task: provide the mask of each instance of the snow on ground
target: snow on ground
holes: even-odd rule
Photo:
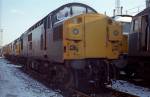
[[[29,77],[28,75],[20,71],[18,68],[20,68],[20,66],[17,66],[9,63],[9,62],[2,58],[0,58],[0,97],[63,97],[62,95],[56,92],[45,87],[45,86]]]
[[[45,86],[29,77],[28,75],[22,72],[18,68],[22,67],[20,66],[14,65],[2,58],[0,58],[0,97],[63,97],[63,96],[56,92],[45,87]],[[112,83],[113,83],[112,86],[113,89],[124,92],[134,95],[136,95],[140,97],[150,97],[150,89],[138,86],[137,86],[126,81],[118,80],[113,80]]]
[[[119,91],[128,93],[136,96],[143,97],[150,97],[150,89],[138,86],[137,86],[126,81],[118,80],[113,80],[112,83],[112,88]]]

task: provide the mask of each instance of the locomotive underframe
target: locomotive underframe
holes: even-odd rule
[[[111,84],[110,81],[110,79],[116,77],[117,71],[114,65],[113,64],[109,64],[109,60],[103,59],[92,59],[74,60],[65,60],[64,63],[51,62],[47,60],[44,60],[29,58],[22,57],[16,56],[17,57],[12,56],[14,57],[9,57],[9,61],[10,59],[11,61],[23,64],[26,69],[28,70],[32,70],[43,75],[48,82],[55,87],[64,89],[65,88],[74,88],[82,91],[88,93],[95,92],[104,88],[106,84]],[[18,59],[16,61],[15,57],[16,58]]]
[[[144,9],[144,10],[133,17],[132,25],[131,30],[129,36],[129,48],[128,59],[128,63],[125,69],[125,70],[129,77],[130,76],[131,76],[148,80],[150,80],[150,75],[149,77],[150,71],[150,60],[149,62],[150,56],[150,38],[150,20],[150,13],[149,15],[150,8],[149,8]]]
[[[128,59],[128,63],[126,64],[128,64],[125,69],[125,70],[127,74],[127,75],[131,77],[131,76],[135,78],[141,78],[146,80],[150,80],[150,75],[149,77],[150,71],[150,60],[149,62],[150,57],[138,56],[129,56]]]

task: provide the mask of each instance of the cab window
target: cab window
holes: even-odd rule
[[[93,9],[87,8],[87,13],[95,13],[95,11],[91,10]]]
[[[72,6],[72,11],[73,15],[77,15],[81,14],[86,13],[86,7],[76,6]]]
[[[123,33],[129,33],[130,32],[131,24],[130,22],[122,22],[123,28]]]
[[[70,7],[66,7],[64,8],[61,10],[60,10],[54,14],[53,19],[54,19],[54,23],[64,19],[68,17],[70,17]]]

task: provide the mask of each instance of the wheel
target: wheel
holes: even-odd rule
[[[39,72],[43,74],[44,74],[44,75],[49,73],[49,66],[50,68],[52,67],[48,65],[51,65],[47,62],[46,62],[42,61],[44,62],[39,62],[38,67],[39,65]]]
[[[119,77],[119,71],[117,67],[116,68],[115,64],[109,64],[110,66],[110,72],[109,70],[110,74],[110,79],[118,79]]]
[[[134,64],[127,64],[127,65],[124,69],[124,70],[126,74],[126,78],[130,78],[129,79],[133,77],[134,74],[135,76],[135,69],[133,65]]]
[[[27,63],[25,66],[27,70],[30,70],[31,68],[31,59],[30,61],[28,58]]]
[[[105,61],[93,60],[88,60],[86,63],[85,69],[84,67],[83,70],[74,70],[74,76],[75,84],[75,88],[77,88],[79,90],[88,94],[98,92],[103,90],[106,82],[108,82],[107,77],[108,76],[107,69],[107,63],[106,65]]]
[[[51,82],[55,84],[56,87],[65,88],[70,88],[72,85],[73,78],[72,74],[71,69],[66,67],[63,65],[55,65],[51,71],[51,75],[52,79]]]

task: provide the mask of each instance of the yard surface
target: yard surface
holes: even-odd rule
[[[21,68],[21,66],[19,66],[12,64],[4,59],[2,58],[0,58],[0,97],[63,97],[63,96],[56,92],[50,89],[49,89],[37,81],[33,79],[26,74],[22,72],[19,68]]]
[[[61,94],[48,88],[41,83],[36,80],[32,78],[21,70],[21,66],[15,65],[16,64],[11,64],[10,62],[3,58],[0,58],[0,97],[64,97]],[[113,90],[124,92],[129,94],[138,96],[139,97],[150,97],[150,89],[138,86],[137,86],[126,81],[118,80],[114,80],[113,79],[111,88],[115,89]],[[107,97],[111,97],[111,96],[112,95],[108,93],[106,96]],[[101,94],[101,95],[97,97],[106,97],[103,95]],[[116,96],[112,96],[113,97],[115,97]]]

